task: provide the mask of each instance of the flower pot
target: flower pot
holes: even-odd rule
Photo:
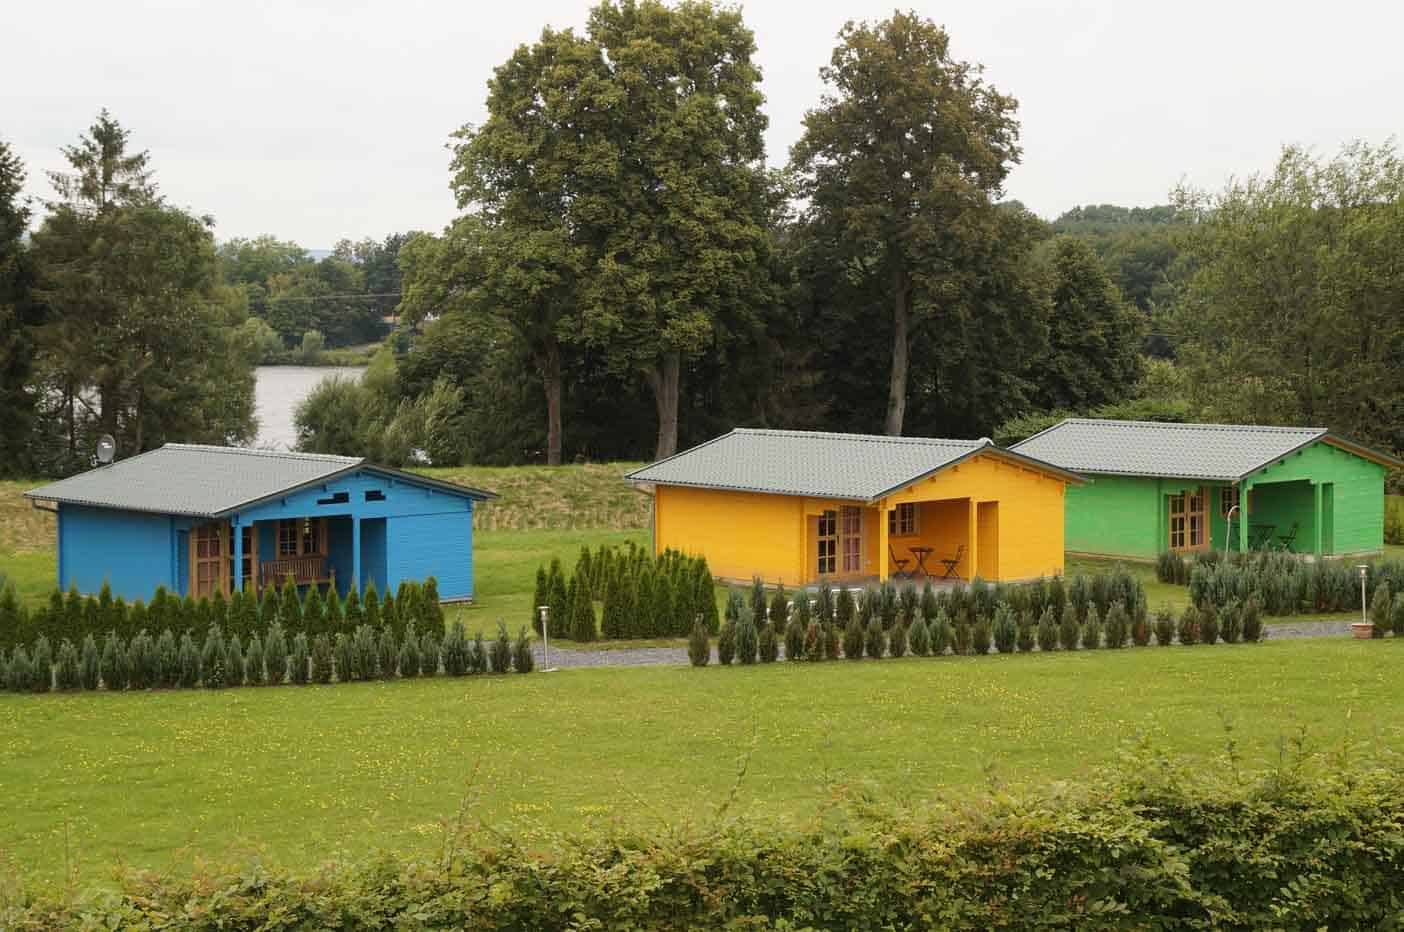
[[[1351,626],[1352,637],[1358,639],[1369,639],[1373,638],[1374,628],[1374,624],[1370,622],[1353,622]]]

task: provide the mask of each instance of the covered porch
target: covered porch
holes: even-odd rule
[[[827,581],[837,584],[856,585],[895,579],[955,583],[977,576],[999,579],[999,503],[966,497],[896,502],[863,503],[808,501],[805,518],[806,585]]]
[[[1300,479],[1274,481],[1244,481],[1240,483],[1208,483],[1171,487],[1162,493],[1161,523],[1163,547],[1175,552],[1190,553],[1211,549],[1244,552],[1272,550],[1324,556],[1334,555],[1334,483]]]
[[[299,588],[335,585],[340,595],[346,595],[354,580],[360,587],[372,581],[382,590],[386,583],[386,521],[383,517],[366,519],[350,516],[302,517],[240,522],[236,515],[233,519],[199,524],[181,534],[188,539],[178,549],[182,553],[180,577],[185,584],[184,591],[198,598],[211,596],[217,591],[227,595],[237,589],[257,594],[269,586],[280,587],[290,581]]]

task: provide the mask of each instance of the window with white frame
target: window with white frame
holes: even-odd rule
[[[918,532],[918,510],[915,503],[901,503],[888,512],[889,534],[893,536],[915,536]]]

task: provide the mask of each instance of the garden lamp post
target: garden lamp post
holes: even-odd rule
[[[1368,622],[1367,611],[1367,578],[1369,567],[1367,564],[1361,564],[1357,566],[1359,574],[1361,590],[1362,623]]]
[[[549,637],[548,633],[549,615],[549,605],[542,605],[537,607],[540,614],[542,626],[543,648],[543,668],[541,672],[554,672],[555,668],[551,667],[549,660]]]

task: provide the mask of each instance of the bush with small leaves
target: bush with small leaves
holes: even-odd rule
[[[70,639],[64,638],[60,643],[55,659],[54,679],[57,689],[64,691],[77,690],[81,685],[81,675],[78,650]]]
[[[305,633],[299,632],[293,639],[288,656],[287,668],[289,681],[296,685],[306,685],[309,681],[311,674],[309,667],[310,663],[310,640]],[[265,666],[267,655],[267,647],[264,647]],[[330,643],[328,639],[328,651],[330,651]]]
[[[179,674],[178,646],[174,633],[167,627],[155,641],[156,669],[154,685],[161,688],[171,688],[177,685]]]
[[[236,634],[231,634],[226,644],[225,685],[232,687],[239,687],[244,684],[245,672],[244,662],[245,656],[240,637]]]
[[[1192,605],[1188,605],[1180,617],[1177,627],[1177,635],[1179,642],[1183,645],[1193,645],[1199,643],[1200,633],[1200,620],[1199,611]]]
[[[42,693],[50,692],[53,688],[54,674],[53,668],[54,658],[51,643],[46,635],[40,634],[36,640],[33,652],[31,656],[31,691]]]
[[[182,688],[193,688],[200,684],[202,674],[201,663],[201,654],[190,631],[184,631],[180,638],[177,650],[177,662],[178,666],[177,685]]]
[[[357,654],[354,642],[354,634],[349,634],[343,631],[338,633],[332,645],[333,658],[337,682],[347,683],[354,680],[357,662]]]
[[[319,587],[315,585],[310,585],[302,601],[301,608],[301,629],[310,637],[314,637],[318,634],[327,632],[324,604]],[[295,633],[299,630],[288,626],[287,630]],[[284,596],[285,600],[287,596],[286,590]]]
[[[786,660],[793,661],[798,661],[804,658],[804,647],[806,623],[801,620],[800,613],[797,609],[789,616],[784,629],[784,651]],[[802,590],[797,597],[806,598]]]
[[[534,659],[525,626],[522,626],[514,643],[512,651],[512,668],[514,672],[521,674],[530,673],[534,668]]]
[[[834,613],[833,618],[846,632],[850,622],[858,613],[858,605],[851,590],[847,586],[840,588],[832,604]],[[825,600],[821,600],[816,613],[821,621],[831,620],[823,610]]]
[[[491,672],[495,674],[503,674],[511,672],[512,649],[510,636],[504,623],[499,620],[497,637],[493,640],[490,651]],[[589,595],[587,587],[584,594]]]
[[[1018,619],[1018,631],[1016,641],[1016,646],[1019,652],[1030,652],[1034,649],[1036,642],[1036,627],[1031,609],[1020,612]]]
[[[842,647],[842,637],[838,626],[831,620],[825,622],[820,626],[822,635],[820,639],[822,647],[822,659],[832,661],[840,658]]]
[[[290,663],[287,636],[281,624],[275,621],[267,630],[264,645],[264,658],[268,684],[276,686],[280,685],[289,674]],[[328,644],[330,647],[331,641],[329,636]],[[297,675],[295,670],[293,676]]]
[[[842,645],[844,657],[853,660],[862,659],[864,652],[865,628],[856,611],[849,614],[848,620],[843,629]],[[844,594],[847,590],[842,590],[840,594],[840,601]]]
[[[450,627],[442,648],[444,670],[448,676],[462,676],[470,673],[469,650],[469,641],[464,627],[461,621],[456,621]]]
[[[1373,626],[1373,638],[1380,638],[1389,633],[1392,625],[1392,600],[1390,584],[1387,580],[1382,580],[1375,587],[1369,603],[1369,618]]]
[[[216,626],[211,626],[205,636],[201,651],[201,663],[202,683],[206,688],[215,689],[222,688],[225,684],[226,647],[221,629]]]
[[[404,622],[398,600],[388,589],[382,602],[380,631],[389,630],[393,632],[397,638],[403,632]]]
[[[888,636],[888,654],[893,658],[901,658],[906,655],[909,645],[909,633],[907,623],[904,615],[899,613],[897,620],[894,624]]]
[[[991,649],[992,639],[991,619],[982,614],[970,627],[970,652],[976,656],[986,656]]]
[[[1395,637],[1404,637],[1404,590],[1394,594],[1390,616],[1390,625]]]
[[[688,655],[690,664],[695,667],[702,667],[708,664],[711,652],[709,634],[704,620],[698,619],[694,624],[688,640]]]
[[[245,652],[244,663],[244,669],[246,680],[250,686],[260,686],[265,685],[267,681],[266,670],[264,662],[264,649],[262,641],[258,634],[254,633],[250,638]]]
[[[1242,605],[1236,600],[1231,600],[1224,605],[1220,617],[1220,637],[1225,643],[1234,644],[1241,640],[1243,631],[1242,618]]]
[[[789,620],[789,597],[783,583],[777,585],[769,603],[768,619],[778,632],[785,631]]]
[[[22,644],[15,647],[10,656],[4,668],[6,689],[13,692],[28,692],[33,678],[33,666],[26,648]]]
[[[1089,600],[1086,615],[1081,628],[1080,637],[1080,648],[1085,649],[1099,649],[1102,645],[1103,627],[1098,609],[1095,603]]]
[[[818,662],[826,659],[826,625],[817,620],[811,620],[806,627],[803,649],[803,658],[812,662]]]
[[[349,589],[343,606],[341,626],[336,629],[335,633],[346,632],[352,632],[365,621],[365,613],[361,594],[354,584]],[[328,639],[334,643],[334,633]]]
[[[1169,608],[1162,608],[1156,612],[1152,625],[1152,629],[1157,646],[1169,646],[1173,643],[1175,631],[1175,619]]]
[[[376,677],[379,671],[379,656],[376,629],[367,623],[356,629],[352,638],[354,654],[352,671],[354,680],[367,681]]]
[[[1053,602],[1047,601],[1043,610],[1043,614],[1038,616],[1038,629],[1036,636],[1038,643],[1038,649],[1046,653],[1058,649],[1058,623],[1053,620]]]
[[[1243,639],[1246,643],[1255,644],[1263,639],[1263,611],[1258,605],[1258,597],[1250,595],[1243,603],[1243,608],[1240,616],[1243,621]]]
[[[996,606],[994,618],[992,624],[992,637],[996,651],[1000,653],[1011,653],[1015,650],[1018,632],[1017,624],[1013,612],[1007,603],[1001,602]]]
[[[146,630],[141,630],[131,640],[128,647],[129,671],[129,687],[135,690],[142,690],[151,688],[157,684],[158,672],[158,663],[154,643]]]
[[[367,585],[361,596],[363,619],[362,624],[377,630],[382,625],[381,608],[381,601],[378,590],[372,579]],[[353,640],[355,631],[362,626],[358,625],[352,630]]]
[[[768,621],[760,628],[758,639],[758,655],[761,663],[773,663],[778,659],[780,648],[780,643],[776,633],[776,625]]]
[[[467,673],[475,675],[479,675],[487,673],[489,669],[489,651],[482,633],[478,631],[468,646],[467,663]]]
[[[737,645],[737,622],[729,617],[722,623],[718,639],[718,662],[723,665],[730,665],[735,657]]]
[[[755,622],[749,606],[743,606],[736,624],[736,658],[741,665],[750,665],[755,663],[758,655],[759,637]]]
[[[417,675],[421,677],[430,677],[438,675],[440,671],[440,636],[431,629],[417,634],[417,642],[418,664]]]
[[[312,642],[309,660],[311,681],[320,684],[331,684],[335,671],[335,659],[336,651],[333,645],[333,639],[325,635],[319,635]],[[336,639],[338,643],[346,637],[345,632],[338,632]]]
[[[91,632],[84,636],[80,650],[80,684],[84,690],[96,690],[100,683],[100,652],[95,638]]]
[[[938,608],[930,626],[931,630],[931,652],[933,656],[944,656],[951,647],[954,641],[954,630],[949,616],[943,606]]]
[[[399,655],[399,648],[394,629],[388,626],[382,628],[377,639],[377,668],[379,676],[384,679],[393,679],[398,671]]]
[[[1201,643],[1208,645],[1216,644],[1219,638],[1220,629],[1218,613],[1212,603],[1206,603],[1200,608],[1199,619],[1199,639]]]
[[[864,631],[861,654],[871,659],[881,659],[886,652],[888,639],[887,634],[883,627],[883,617],[881,611],[875,611],[869,619]],[[877,607],[881,608],[880,596]]]
[[[951,626],[952,632],[952,653],[961,656],[973,654],[973,626],[968,609],[963,609],[954,619]]]
[[[1068,600],[1062,610],[1058,630],[1058,644],[1060,649],[1067,651],[1077,650],[1080,645],[1080,627],[1076,607]]]
[[[1130,623],[1124,604],[1119,600],[1114,600],[1108,607],[1104,627],[1106,647],[1116,649],[1125,647],[1128,641],[1130,633]]]
[[[908,634],[908,642],[912,654],[919,657],[929,656],[931,652],[931,643],[930,628],[920,611]]]
[[[127,688],[129,673],[126,645],[114,630],[104,640],[100,663],[100,675],[105,687],[110,690],[123,690]]]

